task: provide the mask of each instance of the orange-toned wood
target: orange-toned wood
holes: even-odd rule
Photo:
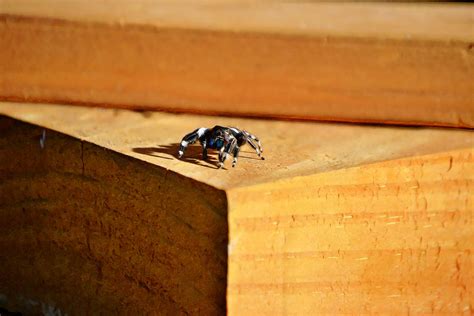
[[[472,267],[474,236],[473,224],[474,134],[468,130],[371,126],[226,118],[49,105],[0,103],[0,114],[15,119],[13,126],[26,126],[21,130],[3,128],[1,152],[1,211],[5,218],[0,241],[12,259],[0,260],[0,266],[13,272],[0,275],[1,293],[14,293],[38,302],[51,303],[68,313],[67,306],[87,306],[89,311],[106,312],[120,310],[126,312],[180,311],[222,313],[223,298],[227,294],[227,310],[229,315],[355,314],[472,313],[474,274]],[[262,138],[266,160],[262,161],[248,148],[244,148],[236,168],[216,169],[213,155],[208,163],[201,161],[199,145],[191,147],[182,161],[175,157],[181,135],[195,128],[214,124],[232,125],[247,129]],[[93,295],[89,287],[78,288],[84,281],[101,287]],[[222,254],[227,260],[227,283],[223,277]],[[49,270],[52,265],[62,277],[59,283]],[[227,257],[221,243],[228,238]],[[41,288],[45,281],[53,282],[51,287]],[[38,126],[25,125],[17,120]]]
[[[59,105],[42,105],[0,102],[0,112],[19,119],[61,132],[167,169],[219,189],[225,190],[285,179],[316,174],[389,160],[440,153],[474,147],[474,131],[435,128],[378,126],[369,126],[346,124],[278,121],[192,115],[180,115],[155,112],[135,112],[123,110],[79,107]],[[199,146],[192,146],[187,160],[176,160],[179,143],[185,134],[199,127],[211,127],[215,125],[237,126],[257,135],[262,141],[266,160],[260,161],[250,147],[244,147],[236,168],[232,168],[228,160],[225,165],[226,170],[217,172],[215,160],[201,161]]]
[[[472,314],[474,274],[473,266],[474,234],[473,216],[474,212],[474,148],[470,149],[391,161],[227,191],[229,203],[230,250],[227,294],[229,315],[390,314]]]
[[[0,98],[6,100],[57,102],[199,113],[349,121],[474,127],[474,101],[473,6],[466,4],[394,4],[248,3],[227,3],[209,2],[198,4],[139,1],[97,1],[90,3],[83,0],[61,1],[3,0],[0,10],[0,68],[2,75]]]
[[[69,136],[48,130],[42,148],[39,141],[45,129],[0,116],[0,279],[0,308],[29,315],[90,315],[94,314],[135,315],[155,314],[176,315],[187,314],[224,315],[226,310],[227,230],[225,193],[162,168],[155,167]]]

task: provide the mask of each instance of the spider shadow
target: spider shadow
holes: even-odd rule
[[[189,146],[186,150],[185,154],[182,158],[178,158],[178,151],[181,143],[173,143],[166,145],[160,145],[157,147],[142,147],[132,148],[133,152],[169,160],[178,159],[182,161],[213,169],[218,169],[217,164],[218,160],[216,158],[214,154],[215,150],[208,150],[207,160],[203,162],[202,155],[202,151],[201,146]]]

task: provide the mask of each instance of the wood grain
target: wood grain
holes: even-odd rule
[[[51,129],[147,162],[165,168],[216,188],[224,190],[308,175],[353,167],[366,164],[408,157],[426,155],[474,147],[474,131],[438,128],[371,126],[346,124],[276,121],[192,115],[181,115],[153,112],[133,112],[129,111],[56,105],[38,105],[0,102],[0,112],[15,118]],[[227,170],[216,170],[215,152],[209,161],[202,161],[200,145],[191,146],[183,161],[176,158],[180,140],[184,135],[199,127],[211,127],[215,125],[236,126],[257,135],[262,141],[266,161],[261,161],[249,146],[244,147],[236,167],[232,168],[229,160],[225,166]]]
[[[44,149],[39,144],[44,128],[0,116],[0,232],[0,281],[1,307],[28,315],[44,314],[48,309],[58,314],[167,314],[171,315],[188,314],[222,315],[226,310],[227,230],[225,193],[162,168],[158,168],[63,134],[48,130]]]
[[[232,190],[228,191],[230,243],[228,286],[227,285],[228,310],[230,315],[382,314],[400,315],[405,314],[472,314],[474,274],[473,268],[474,232],[473,227],[474,201],[474,148],[465,150],[385,162]]]
[[[0,11],[0,64],[2,75],[0,98],[4,100],[39,101],[214,114],[345,121],[474,127],[474,66],[473,41],[474,10],[472,5],[424,4],[399,4],[255,3],[247,2],[223,4],[211,1],[199,4],[139,1],[97,1],[85,4],[84,0],[62,1],[3,0]]]
[[[221,314],[225,303],[228,315],[387,314],[472,314],[474,274],[472,269],[474,194],[474,132],[469,130],[368,126],[227,118],[50,105],[0,103],[2,117],[1,160],[1,226],[0,245],[8,255],[0,261],[1,270],[13,272],[0,275],[0,293],[23,296],[35,301],[52,302],[64,311],[70,306],[85,311],[136,313],[160,311]],[[176,158],[177,144],[183,135],[194,128],[215,124],[239,126],[257,134],[262,140],[266,160],[261,161],[245,146],[236,168],[216,169],[212,153],[210,161],[201,162],[199,146],[191,146],[184,161]]]

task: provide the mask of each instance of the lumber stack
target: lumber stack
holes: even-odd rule
[[[350,313],[472,313],[473,278],[472,261],[474,238],[473,219],[474,138],[471,130],[369,126],[260,120],[157,113],[140,113],[121,110],[30,104],[1,103],[1,209],[1,246],[0,305],[15,310],[27,311],[44,306],[70,313],[162,313],[221,314],[226,310],[231,315],[278,315]],[[199,146],[191,147],[183,161],[176,158],[177,144],[183,135],[198,126],[209,126],[213,124],[238,126],[261,136],[267,160],[261,162],[247,147],[236,168],[216,169],[214,155],[208,162],[201,162]]]
[[[473,314],[474,186],[474,7],[470,4],[442,4],[225,2],[173,3],[168,1],[0,0],[0,313],[63,315],[115,314],[216,315],[424,314]],[[198,127],[236,126],[257,135],[263,142],[265,160],[259,159],[250,146],[242,148],[237,166],[218,169],[216,152],[203,162],[199,145],[190,146],[181,160],[176,157],[182,137]]]
[[[474,7],[469,4],[409,4],[265,3],[222,3],[207,1],[196,4],[147,1],[97,1],[73,0],[67,1],[3,0],[0,7],[0,69],[3,78],[0,87],[0,100],[75,104],[216,114],[344,121],[474,127],[474,65],[473,42]]]

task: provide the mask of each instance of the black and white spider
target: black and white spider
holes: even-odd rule
[[[235,167],[241,146],[245,145],[247,143],[254,149],[259,157],[263,160],[265,159],[262,155],[263,150],[259,139],[246,131],[233,127],[214,126],[212,129],[201,127],[186,135],[182,139],[178,153],[179,159],[183,156],[188,145],[192,144],[199,140],[202,146],[203,160],[207,159],[207,149],[215,149],[219,151],[219,160],[218,167],[222,168],[229,153],[233,155],[232,167]]]

